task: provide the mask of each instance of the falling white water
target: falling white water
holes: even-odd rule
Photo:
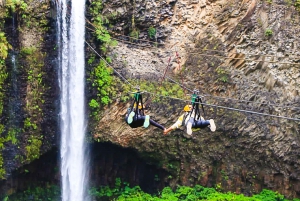
[[[60,75],[60,81],[61,97],[60,101],[61,105],[60,121],[61,131],[61,165],[62,187],[62,201],[85,201],[89,199],[86,196],[86,182],[87,171],[85,158],[87,158],[86,154],[85,139],[85,130],[84,91],[84,42],[85,18],[84,14],[85,10],[85,0],[60,0],[57,7],[58,11],[58,18],[57,22],[58,28],[58,44],[60,52],[59,59]]]

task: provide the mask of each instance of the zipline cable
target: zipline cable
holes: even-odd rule
[[[241,102],[250,103],[259,104],[271,106],[283,108],[298,109],[300,109],[300,107],[290,106],[286,105],[282,105],[270,103],[261,102],[246,100],[236,99],[232,98],[228,98],[217,96],[215,96],[207,94],[203,94],[203,97],[211,97],[215,99],[230,100]],[[294,102],[294,103],[289,102],[289,104],[298,104]]]
[[[298,107],[282,105],[268,103],[253,101],[243,100],[230,98],[226,98],[218,96],[214,96],[206,94],[200,97],[204,97],[208,96],[217,99],[230,100],[234,100],[234,101],[250,103],[261,104],[268,105],[276,107],[288,108],[293,109],[300,109],[300,107]],[[150,69],[154,72],[156,72],[163,75],[163,77],[168,79],[172,81],[172,82],[177,84],[183,88],[189,91],[189,92],[193,92],[193,90],[189,89],[183,85],[169,77],[164,73],[164,74],[158,71],[159,70],[154,71],[153,69]],[[124,76],[123,79],[125,79]]]
[[[258,56],[272,57],[279,58],[286,58],[283,56],[270,55],[264,54],[257,54],[241,53],[231,53],[227,51],[217,50],[209,49],[203,48],[205,49],[199,49],[202,51],[207,51],[223,53],[232,54],[241,54],[247,56],[247,55]],[[134,40],[139,41],[144,41],[149,43],[153,43],[155,47],[156,46],[160,46],[158,45],[164,46],[165,44],[143,39],[139,39],[129,36],[114,32],[115,31],[107,30],[110,33]],[[114,37],[110,36],[113,38],[117,40],[119,40],[123,42],[131,44],[142,47],[153,47],[148,45],[143,45],[136,43],[135,43],[121,39]],[[91,22],[86,18],[86,21],[95,28],[97,28],[97,25],[96,25]],[[282,63],[285,64],[300,64],[298,63]],[[300,59],[300,58],[292,58],[295,59]],[[300,55],[295,55],[298,56]],[[250,58],[249,60],[251,60]]]
[[[264,116],[267,116],[277,118],[288,119],[286,120],[300,121],[300,119],[297,118],[293,118],[284,116],[274,115],[263,113],[253,111],[245,110],[234,108],[212,104],[203,103],[199,102],[195,102],[203,105],[213,107],[220,108],[228,110],[232,110],[235,111],[248,113],[253,114]],[[173,99],[185,102],[190,102],[190,100],[185,100],[180,98],[176,98],[174,97],[161,95],[146,91],[143,92],[145,93],[152,94],[152,95],[161,97],[166,98]]]
[[[207,96],[218,99],[232,100],[242,102],[248,102],[260,104],[269,105],[277,107],[289,108],[294,109],[300,109],[299,107],[287,106],[283,105],[279,105],[267,103],[252,101],[243,100],[230,98],[226,98],[218,96],[206,95],[204,95],[199,97],[203,97]],[[87,41],[85,41],[86,43],[99,57],[110,67],[125,81],[131,85],[129,86],[135,87],[124,77],[114,68],[109,64],[108,63]],[[189,89],[186,87],[177,82],[171,78],[167,76],[163,75],[167,78],[173,82],[177,84],[183,88],[189,90],[187,91],[193,92],[193,90]],[[163,74],[157,70],[155,71],[161,74]],[[216,50],[206,50],[209,51],[218,51]],[[91,23],[86,19],[91,25],[93,23]],[[207,56],[213,56],[211,55],[204,55]],[[271,61],[267,61],[265,62],[269,62]],[[215,54],[214,56],[216,56]],[[262,54],[261,56],[263,56]],[[297,64],[299,64],[298,62]],[[153,70],[152,68],[151,70]]]
[[[103,60],[106,64],[108,66],[113,69],[115,73],[119,76],[133,88],[137,87],[132,84],[123,76],[113,67],[96,51],[86,40],[83,41],[99,56],[101,60]],[[71,13],[70,15],[67,11],[66,15],[69,17],[71,17]],[[76,29],[75,30],[77,33],[78,34],[80,35]]]
[[[134,86],[123,76],[113,67],[96,51],[85,39],[85,42],[98,56],[105,62],[107,66],[111,67],[114,71],[115,72],[125,81],[132,87],[136,87]]]
[[[205,97],[208,96],[217,99],[227,100],[231,100],[241,102],[251,103],[260,104],[268,105],[276,107],[288,108],[293,109],[300,109],[300,107],[288,106],[284,105],[280,105],[269,103],[260,102],[252,101],[243,100],[230,98],[226,98],[218,96],[214,96],[206,94],[201,96],[201,97]],[[162,73],[157,70],[155,72],[152,68],[151,70],[155,73],[156,72],[162,74],[164,78],[166,78],[170,80],[176,84],[177,84],[183,88],[189,91],[189,92],[193,92],[193,90],[189,89],[178,82],[167,76],[166,75],[165,73]],[[296,103],[292,103],[290,104],[294,104]]]

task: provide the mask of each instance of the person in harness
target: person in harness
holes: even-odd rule
[[[186,132],[188,135],[192,135],[193,130],[201,128],[201,129],[204,128],[209,127],[212,132],[215,132],[216,128],[216,127],[215,123],[213,119],[207,120],[204,119],[200,114],[199,106],[199,102],[202,102],[198,95],[192,98],[192,104],[194,105],[187,105],[183,108],[184,114],[181,115],[174,124],[164,131],[165,135],[169,133],[171,131],[182,126],[186,126]],[[202,107],[203,111],[204,113],[204,109]]]
[[[158,123],[151,119],[149,115],[145,115],[144,113],[144,109],[142,101],[142,97],[140,93],[138,92],[136,92],[134,97],[134,101],[132,105],[128,110],[126,115],[125,118],[126,123],[132,128],[142,127],[147,128],[150,126],[148,125],[152,125],[164,131],[166,130],[166,128]]]

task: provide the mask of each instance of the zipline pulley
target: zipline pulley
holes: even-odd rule
[[[143,104],[142,95],[140,91],[140,86],[136,86],[137,92],[134,93],[133,101],[130,108],[128,110],[128,115],[131,111],[135,111],[136,116],[137,115],[139,114],[144,116],[144,108]]]
[[[199,95],[199,90],[194,89],[193,92],[191,99],[192,109],[190,113],[191,116],[193,113],[194,117],[193,115],[194,120],[198,120],[201,116],[201,113],[199,107],[199,103],[201,104],[202,112],[203,112],[203,116],[205,116],[204,106],[203,108],[203,106],[201,97]]]

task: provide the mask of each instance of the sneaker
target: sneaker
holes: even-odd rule
[[[133,118],[135,114],[135,113],[133,110],[131,113],[130,111],[130,115],[129,113],[127,120],[127,123],[130,124],[133,122]]]
[[[216,130],[216,126],[214,121],[215,120],[211,119],[208,121],[210,122],[210,126],[209,127],[212,132],[214,132]]]
[[[186,126],[187,132],[188,135],[192,135],[192,130],[193,118],[190,118],[189,121],[188,121]]]
[[[147,115],[146,114],[145,119],[143,126],[146,128],[149,126],[150,122],[150,117],[151,116]]]

